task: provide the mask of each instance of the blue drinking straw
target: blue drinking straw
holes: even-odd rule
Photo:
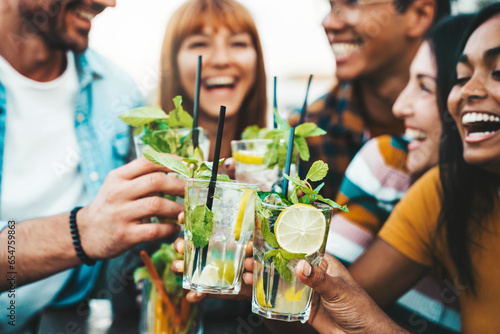
[[[310,86],[312,79],[313,75],[311,74],[310,74],[307,87],[306,94],[303,106],[301,111],[300,118],[298,125],[302,124],[304,121],[306,113],[307,107],[307,102]]]
[[[276,115],[277,109],[277,78],[278,77],[274,76],[274,89],[273,108],[273,129],[277,129]]]

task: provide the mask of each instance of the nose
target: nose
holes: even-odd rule
[[[411,87],[410,88],[411,83],[409,83],[400,94],[397,99],[393,106],[393,113],[397,118],[402,119],[409,117],[413,114],[413,106],[412,108],[413,100],[411,97],[410,91]]]
[[[219,67],[223,67],[227,66],[230,62],[231,56],[230,58],[230,53],[229,48],[225,45],[217,45],[219,46],[215,46],[209,57],[208,61],[212,66]]]
[[[488,93],[486,86],[482,78],[478,75],[474,75],[461,87],[461,98],[467,102],[471,102],[477,100],[483,99],[487,97]]]
[[[116,5],[116,0],[94,0],[94,3],[104,7],[115,7]]]
[[[334,3],[331,3],[331,8],[330,12],[325,18],[322,23],[323,26],[326,32],[331,31],[336,31],[341,30],[345,28],[347,24],[345,20],[343,19],[344,15],[343,10]]]

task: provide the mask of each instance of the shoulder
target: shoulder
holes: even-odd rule
[[[76,60],[80,71],[91,74],[93,78],[92,83],[95,97],[99,99],[99,104],[103,101],[108,101],[114,105],[113,109],[116,107],[122,112],[126,110],[138,107],[143,105],[144,101],[142,93],[133,78],[123,69],[110,60],[89,47],[83,54],[78,54]]]
[[[405,196],[398,204],[379,234],[380,237],[406,256],[420,264],[427,265],[432,265],[432,260],[435,255],[435,237],[438,226],[438,222],[442,201],[442,193],[438,167],[434,167],[421,177],[409,190]]]
[[[369,193],[375,194],[379,192],[383,189],[385,196],[381,197],[387,197],[388,187],[399,194],[391,196],[394,200],[394,197],[400,198],[402,192],[406,191],[410,184],[410,177],[406,169],[407,151],[399,136],[384,135],[372,139],[367,142],[355,156],[351,162],[346,172],[346,177],[355,183],[365,186],[372,185],[367,189]],[[373,181],[368,183],[368,178]]]

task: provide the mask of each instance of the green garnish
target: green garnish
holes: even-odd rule
[[[264,255],[264,260],[272,259],[276,269],[286,282],[290,283],[292,276],[291,271],[287,265],[290,260],[297,259],[303,259],[307,255],[304,253],[290,253],[281,248],[278,243],[275,234],[271,232],[268,224],[268,220],[272,214],[270,210],[264,205],[261,196],[269,198],[274,195],[280,202],[280,206],[289,206],[300,203],[307,204],[311,204],[315,201],[320,201],[325,203],[335,209],[339,209],[348,212],[347,206],[341,206],[332,200],[324,198],[318,193],[325,183],[320,184],[316,189],[313,189],[308,181],[316,182],[322,180],[327,175],[328,169],[328,165],[322,161],[316,161],[309,170],[304,180],[300,180],[299,176],[291,177],[285,174],[285,177],[293,183],[294,188],[287,199],[282,195],[278,193],[268,193],[260,192],[256,199],[256,207],[257,215],[261,221],[261,231],[264,238],[269,245],[275,249],[268,250]],[[298,198],[297,194],[301,189],[304,193],[304,197]]]
[[[286,161],[287,141],[288,139],[290,126],[279,114],[276,110],[274,111],[276,122],[278,125],[278,129],[259,129],[258,126],[251,126],[246,128],[242,135],[242,139],[271,139],[271,143],[268,144],[268,149],[264,157],[264,163],[268,169],[278,165],[279,169],[284,169]],[[310,157],[309,149],[305,138],[315,136],[324,135],[326,132],[313,123],[304,123],[295,127],[294,145],[298,150],[300,158],[305,161],[308,161]]]
[[[189,157],[193,155],[192,136],[192,132],[182,135],[178,130],[182,128],[191,128],[193,124],[193,117],[182,108],[182,96],[176,96],[173,100],[175,108],[167,114],[161,109],[157,107],[144,107],[131,110],[125,112],[120,115],[120,119],[130,125],[135,127],[134,132],[134,136],[143,133],[141,140],[147,145],[160,152],[173,154],[184,157]],[[167,131],[158,131],[160,130],[169,130]]]

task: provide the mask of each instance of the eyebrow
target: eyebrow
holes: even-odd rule
[[[482,56],[486,59],[490,59],[496,57],[500,55],[500,46],[486,50],[484,53],[484,56]],[[467,55],[465,54],[461,54],[458,59],[458,63],[469,63],[469,60]]]
[[[417,74],[417,78],[420,79],[428,78],[433,80],[435,81],[437,80],[436,77],[432,76],[433,75],[423,74]]]
[[[499,55],[500,55],[500,46],[486,50],[484,54],[484,58],[488,59],[489,58],[493,58]]]

